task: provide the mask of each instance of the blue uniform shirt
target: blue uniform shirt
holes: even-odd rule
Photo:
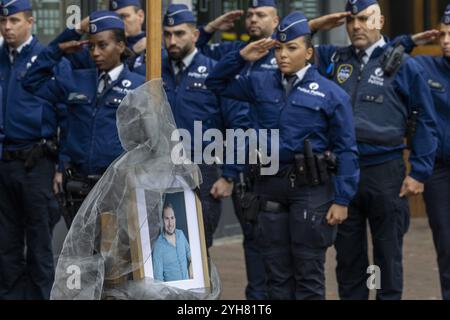
[[[82,175],[95,175],[102,174],[111,163],[124,152],[119,139],[116,124],[116,113],[119,105],[127,93],[143,84],[146,80],[141,76],[131,72],[126,65],[117,80],[113,81],[101,95],[97,94],[99,79],[99,73],[96,68],[82,69],[74,69],[62,78],[52,72],[53,67],[63,58],[63,53],[57,45],[52,45],[42,52],[28,71],[27,78],[24,84],[28,89],[36,95],[54,102],[65,102],[68,107],[68,132],[66,141],[62,149],[63,155],[59,167],[63,167],[64,163],[69,162],[77,167]]]
[[[390,88],[386,89],[396,93],[395,100],[397,105],[403,104],[403,108],[404,118],[403,124],[406,129],[407,119],[411,113],[413,107],[418,110],[419,114],[416,127],[416,131],[412,143],[412,151],[409,159],[412,166],[411,177],[421,182],[425,182],[432,173],[437,145],[434,113],[432,109],[432,99],[428,85],[422,75],[424,71],[420,65],[408,56],[405,56],[401,66],[392,80],[378,72],[382,68],[376,68],[374,75],[368,75],[366,66],[362,73],[361,81],[357,81],[358,73],[358,68],[352,65],[356,55],[353,47],[338,48],[332,45],[316,46],[316,54],[319,70],[325,77],[329,74],[332,58],[339,49],[351,54],[334,65],[335,71],[335,81],[345,88],[349,92],[353,93],[353,106],[354,110],[363,103],[368,103],[371,97],[375,98],[372,102],[375,106],[379,103],[387,103],[386,99],[391,99],[388,95],[382,97],[384,93],[380,93],[379,83],[384,81],[389,82]],[[357,133],[358,146],[360,154],[361,166],[378,165],[402,157],[405,144],[401,143],[394,146],[389,146],[361,141],[361,137]],[[396,40],[395,40],[382,47],[376,48],[370,57],[368,65],[373,64],[375,59],[380,59],[386,51]],[[393,116],[385,113],[379,117],[387,116],[387,121]],[[356,114],[355,117],[364,118],[365,114]],[[377,97],[385,100],[377,102]],[[379,133],[381,138],[383,133]]]
[[[245,104],[220,97],[215,94],[205,86],[205,80],[214,67],[216,62],[197,52],[192,61],[183,73],[179,86],[176,85],[175,74],[171,61],[166,57],[163,61],[163,76],[164,86],[178,129],[186,129],[190,133],[192,138],[194,138],[194,121],[201,121],[203,126],[203,134],[209,129],[217,129],[225,133],[225,129],[241,129],[245,130],[250,127],[250,123],[247,112],[248,110]],[[235,165],[223,165],[223,176],[236,178],[245,166],[235,164]],[[194,150],[194,141],[192,141],[192,156],[195,157]],[[204,142],[201,151],[210,143]]]
[[[414,59],[423,67],[424,73],[424,77],[427,82],[433,96],[435,115],[436,113],[438,142],[437,158],[450,166],[450,59],[443,57],[419,56]]]
[[[352,113],[350,99],[346,93],[335,84],[319,75],[315,67],[311,66],[302,80],[295,85],[289,96],[286,99],[280,71],[268,73],[264,72],[254,72],[247,76],[235,77],[240,74],[246,63],[237,50],[227,55],[218,64],[206,81],[208,88],[219,94],[232,98],[253,103],[257,116],[258,128],[273,129],[279,129],[280,139],[279,152],[281,165],[293,164],[295,155],[304,152],[304,139],[310,139],[314,151],[318,154],[330,150],[337,155],[339,167],[338,173],[334,179],[335,203],[346,206],[350,203],[356,192],[359,179],[359,171]]]
[[[17,150],[31,147],[42,139],[54,138],[57,134],[58,122],[58,114],[60,107],[36,96],[36,95],[25,90],[22,84],[26,79],[25,75],[33,60],[34,61],[44,48],[34,36],[31,43],[25,46],[17,56],[14,67],[12,67],[10,62],[8,45],[5,43],[1,49],[0,54],[0,87],[2,88],[1,117],[3,121],[0,131],[0,136],[4,134],[4,148],[11,150]],[[55,64],[55,73],[64,73],[64,64],[59,65]]]
[[[191,259],[191,253],[189,244],[182,230],[175,229],[176,241],[176,246],[174,246],[164,237],[163,232],[159,235],[155,243],[152,256],[153,260],[153,267],[154,279],[167,282],[172,281],[189,280],[189,275],[188,270]]]

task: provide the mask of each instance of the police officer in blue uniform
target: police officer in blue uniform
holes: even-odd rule
[[[110,10],[116,12],[123,20],[125,24],[125,31],[127,39],[127,47],[133,51],[135,55],[129,59],[128,63],[131,70],[137,72],[142,69],[142,75],[145,75],[145,59],[146,37],[146,33],[142,30],[142,26],[145,20],[145,13],[142,8],[140,0],[110,0]]]
[[[78,208],[91,189],[110,164],[123,153],[116,126],[116,110],[128,92],[142,85],[146,81],[143,77],[130,71],[125,62],[129,55],[125,40],[124,23],[116,13],[108,11],[96,11],[89,16],[89,24],[84,24],[81,31],[66,30],[41,53],[29,70],[24,85],[28,90],[36,95],[54,102],[65,102],[68,107],[68,135],[63,147],[63,158],[59,164],[59,172],[66,172],[65,187],[67,193],[82,194],[81,199],[73,199],[73,213],[77,212]],[[52,69],[65,57],[72,61],[71,54],[80,50],[89,54],[96,67],[87,69],[79,69],[72,66],[70,73],[63,78],[53,73]],[[80,41],[83,32],[89,31],[89,39],[85,41]],[[71,190],[68,186],[74,187],[81,184],[75,182],[81,182],[82,190]],[[84,47],[88,43],[89,51]]]
[[[349,217],[345,223],[340,226],[335,246],[337,251],[337,274],[340,298],[345,299],[368,299],[369,291],[367,284],[369,262],[368,257],[367,220],[371,229],[374,251],[374,264],[381,269],[381,288],[377,288],[377,299],[401,299],[403,286],[402,251],[403,238],[409,227],[410,220],[407,196],[423,193],[424,184],[432,173],[437,141],[431,95],[427,83],[422,76],[424,72],[420,65],[404,53],[402,47],[383,37],[380,31],[384,21],[384,16],[376,17],[376,12],[380,12],[379,3],[374,0],[349,0],[346,7],[346,26],[352,45],[347,47],[321,46],[317,48],[318,63],[321,73],[331,78],[340,86],[351,95],[356,126],[356,135],[360,154],[361,176],[360,186],[357,195],[349,207]],[[403,157],[405,135],[407,135],[411,151],[410,161],[413,169],[407,177]],[[380,28],[377,28],[375,19],[379,19]]]
[[[195,129],[194,122],[201,121],[203,135],[208,129],[218,129],[223,132],[227,129],[247,129],[249,125],[247,110],[242,104],[219,97],[205,87],[206,78],[215,65],[214,61],[201,54],[194,46],[199,33],[196,27],[196,21],[193,14],[186,5],[170,5],[164,18],[164,37],[165,45],[168,55],[163,61],[163,68],[162,72],[165,90],[178,128],[187,130],[192,138],[192,146],[194,146],[194,139],[200,139],[194,133]],[[202,202],[205,226],[205,232],[207,248],[211,247],[213,242],[213,235],[219,221],[221,209],[220,199],[231,195],[235,180],[243,166],[224,164],[221,178],[215,166],[204,164],[201,157],[204,149],[195,151],[193,147],[186,145],[186,149],[191,151],[191,159],[200,164],[203,180],[200,190],[200,194]],[[208,144],[203,142],[203,148]]]
[[[434,243],[436,249],[438,262],[442,295],[444,300],[450,300],[450,236],[449,232],[450,228],[450,132],[448,128],[450,121],[450,100],[449,96],[450,84],[450,4],[446,9],[441,21],[439,38],[442,51],[442,56],[437,57],[427,56],[418,56],[414,59],[423,67],[425,80],[427,81],[434,101],[434,110],[436,115],[437,125],[438,146],[433,174],[425,184],[424,197],[430,226],[432,230]],[[405,43],[407,50],[412,50],[415,44],[412,38],[409,38],[410,41]]]
[[[0,112],[0,161],[2,157],[3,143],[5,135],[4,136],[3,117],[3,112]],[[0,85],[0,110],[3,110],[2,104],[3,100],[2,92],[2,88]],[[2,52],[3,48],[3,44],[4,40],[0,31],[0,52]],[[2,3],[0,0],[0,5],[1,7]]]
[[[221,16],[200,29],[200,37],[196,44],[203,54],[216,60],[221,60],[227,53],[244,48],[248,43],[273,36],[279,21],[277,9],[277,2],[273,0],[251,0],[248,5],[248,9],[245,15],[246,30],[250,37],[250,41],[227,41],[212,45],[208,44],[215,32],[227,30],[234,25],[234,21],[242,16],[243,12],[239,10],[232,11]],[[254,179],[248,169],[245,175],[241,175],[233,194],[234,208],[243,231],[244,238],[243,242],[248,283],[246,289],[246,298],[250,300],[263,300],[267,298],[266,277],[261,251],[255,237],[255,222],[249,209],[243,207],[251,207],[245,197],[252,198]],[[257,61],[247,63],[240,73],[247,76],[253,72],[265,71],[274,72],[278,70],[273,49],[268,54]],[[252,120],[252,128],[256,128],[255,109],[248,106],[249,115]]]
[[[333,244],[337,231],[337,225],[346,219],[348,206],[356,191],[359,174],[356,145],[350,99],[342,89],[320,75],[315,67],[307,62],[314,55],[307,18],[298,11],[286,16],[278,28],[277,41],[266,39],[254,42],[239,51],[232,52],[219,62],[206,81],[208,88],[224,96],[253,103],[257,113],[258,129],[279,130],[279,150],[273,150],[271,154],[279,154],[280,168],[275,176],[259,176],[256,183],[261,208],[258,218],[258,236],[262,246],[265,266],[267,271],[269,299],[325,299],[324,265],[327,248]],[[276,59],[280,70],[274,73],[254,72],[248,76],[238,75],[248,62],[256,61],[268,53],[275,46]],[[337,160],[333,161],[333,153]]]
[[[3,144],[5,136],[4,131],[3,112],[0,112],[0,161],[2,158],[3,148]],[[3,102],[3,95],[2,88],[0,85],[0,110],[3,110],[2,104]],[[0,50],[2,50],[1,48],[0,46]]]
[[[273,36],[279,23],[279,19],[277,9],[277,2],[274,0],[249,0],[248,9],[245,15],[245,24],[247,32],[250,37],[249,42],[241,41],[227,41],[216,44],[209,45],[209,42],[216,31],[222,30],[223,31],[228,29],[234,25],[234,21],[242,16],[243,12],[239,10],[232,11],[221,16],[215,20],[200,28],[200,36],[197,42],[197,46],[201,51],[205,55],[216,60],[219,60],[231,51],[235,51],[243,48],[250,42]],[[260,60],[249,64],[244,72],[259,71],[277,71],[276,61],[272,50],[271,52]]]
[[[52,190],[52,180],[54,176],[57,154],[55,142],[58,128],[58,107],[27,92],[22,85],[28,67],[44,48],[32,34],[33,21],[31,4],[26,0],[7,0],[2,2],[0,9],[0,30],[5,40],[0,53],[0,89],[2,97],[0,113],[0,142],[2,154],[0,158],[0,299],[48,299],[54,277],[53,253],[51,244],[53,227],[57,206]]]
[[[3,146],[4,135],[3,120],[3,112],[0,112],[0,159],[1,161]],[[2,95],[2,88],[0,85],[0,110],[3,110],[2,105],[3,98]],[[3,49],[3,44],[4,40],[0,31],[0,53]],[[1,7],[2,3],[0,0],[0,5]]]

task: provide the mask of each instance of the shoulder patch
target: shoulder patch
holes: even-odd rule
[[[337,73],[337,79],[339,84],[343,84],[344,83],[352,76],[353,72],[353,66],[349,64],[343,64],[339,66]]]

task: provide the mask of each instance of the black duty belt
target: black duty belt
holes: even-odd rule
[[[3,150],[2,159],[5,161],[18,161],[18,160],[22,161],[26,161],[31,155],[33,151],[36,152],[35,148],[40,148],[41,157],[45,156],[44,148],[42,147],[37,147],[35,146],[27,149],[17,150],[11,151],[13,150]]]
[[[2,159],[5,161],[10,161],[21,160],[25,161],[31,151],[32,150],[19,150],[15,151],[3,150]]]

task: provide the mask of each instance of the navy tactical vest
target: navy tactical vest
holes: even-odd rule
[[[371,58],[361,72],[361,65],[352,46],[349,47],[339,48],[336,53],[333,80],[345,90],[351,97],[355,121],[357,142],[392,147],[402,145],[406,134],[409,111],[407,106],[400,95],[396,91],[394,81],[400,66],[390,75],[385,74],[382,68],[383,59],[385,58],[387,47],[376,58]],[[403,64],[407,56],[404,54],[402,64]]]

